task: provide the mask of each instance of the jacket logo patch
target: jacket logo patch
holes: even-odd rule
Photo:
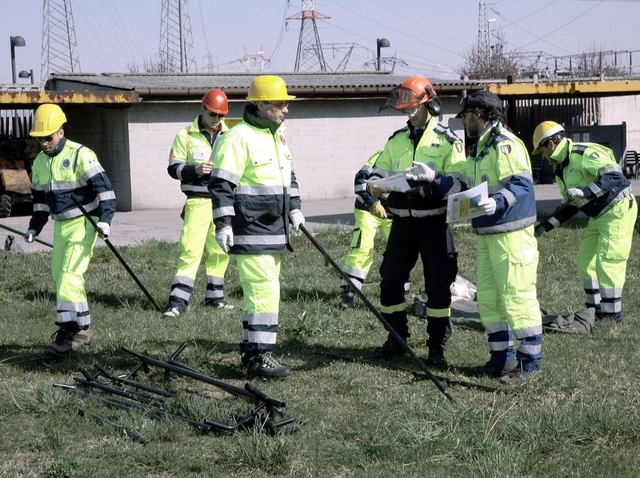
[[[440,144],[438,143],[433,143],[432,142],[431,147],[435,148],[439,148],[440,146]]]
[[[510,154],[511,150],[511,146],[509,145],[503,145],[500,147],[502,154]]]
[[[426,164],[428,165],[427,166],[434,171],[437,171],[438,168],[436,163],[434,162],[430,162]]]
[[[596,152],[592,152],[589,156],[592,158],[597,159],[599,158],[599,154]]]
[[[394,164],[394,170],[397,171],[401,169],[401,163],[400,161],[396,161]]]
[[[286,141],[285,137],[284,137],[281,133],[279,137],[282,144],[285,145],[287,144]]]
[[[68,159],[64,159],[62,163],[62,167],[66,169],[70,167],[70,160]]]
[[[455,142],[455,147],[458,153],[462,153],[463,148],[461,143],[459,142]]]

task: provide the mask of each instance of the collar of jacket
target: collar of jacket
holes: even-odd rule
[[[565,167],[569,160],[569,153],[572,146],[572,141],[565,137],[558,144],[554,151],[551,155],[551,159],[559,163],[562,163],[562,166]]]
[[[273,136],[282,125],[260,118],[257,114],[258,109],[257,105],[252,103],[245,106],[242,120],[254,127],[261,129],[268,129]]]
[[[494,120],[487,125],[480,135],[477,142],[473,145],[469,156],[476,157],[483,152],[492,144],[495,138],[503,129],[501,124],[498,120]]]
[[[60,141],[59,143],[53,151],[49,154],[50,153],[44,153],[46,154],[50,157],[54,157],[58,155],[64,148],[67,141],[67,137],[63,137]]]

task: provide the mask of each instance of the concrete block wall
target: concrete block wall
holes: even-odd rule
[[[353,183],[354,175],[375,151],[382,148],[391,134],[406,124],[406,117],[392,110],[378,111],[380,100],[337,100],[323,99],[295,101],[291,103],[287,117],[285,135],[293,155],[294,167],[300,188],[303,201],[334,199],[353,197]],[[178,130],[191,122],[199,112],[199,105],[182,103],[166,104],[137,104],[129,113],[129,125],[132,189],[131,209],[181,208],[184,200],[177,181],[170,178],[166,171],[169,153],[173,139]],[[443,98],[443,116],[441,120],[446,126],[459,109],[459,99]],[[230,104],[229,118],[241,118],[245,102]]]
[[[621,124],[623,121],[627,123],[627,150],[633,150],[640,151],[640,121],[638,118],[638,111],[640,111],[640,95],[631,95],[633,96],[615,97],[609,97],[601,98],[601,125],[612,125]]]

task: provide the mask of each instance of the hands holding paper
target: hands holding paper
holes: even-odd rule
[[[426,164],[421,162],[412,161],[413,167],[405,170],[405,175],[408,180],[421,181],[432,182],[438,174]]]

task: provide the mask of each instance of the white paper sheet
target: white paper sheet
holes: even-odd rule
[[[390,191],[405,192],[411,189],[410,185],[408,183],[404,173],[399,173],[386,178],[378,179],[367,181],[369,183],[378,185]]]
[[[459,222],[484,215],[483,209],[477,207],[478,203],[488,198],[488,189],[486,181],[479,185],[465,191],[448,196],[447,209],[447,223]]]

